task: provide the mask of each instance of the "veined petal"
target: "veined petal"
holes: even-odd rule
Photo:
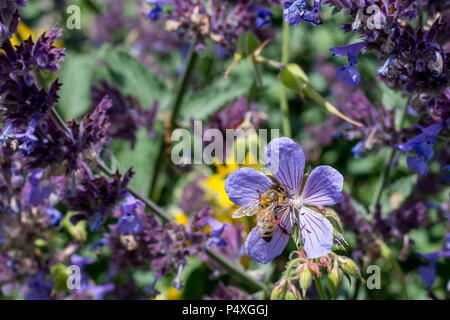
[[[329,166],[318,166],[309,175],[301,195],[304,204],[316,206],[326,206],[333,205],[340,202],[342,197],[343,177],[337,170]]]
[[[268,168],[278,182],[287,188],[292,193],[296,193],[301,189],[305,163],[305,158],[304,153],[301,147],[291,139],[283,136],[282,138],[274,139],[269,143],[265,153],[265,161]]]
[[[290,236],[283,232],[280,227],[276,227],[274,234],[270,242],[265,241],[260,235],[256,227],[254,227],[248,236],[245,243],[245,253],[251,258],[259,263],[266,264],[281,254],[286,246],[289,240]],[[291,228],[289,221],[288,222],[285,227],[288,232],[290,232]]]
[[[239,206],[243,206],[252,201],[257,200],[259,196],[258,192],[263,193],[271,187],[273,183],[266,175],[250,167],[244,167],[235,171],[228,176],[225,182],[225,190],[230,200]]]
[[[300,229],[303,247],[308,258],[317,258],[327,254],[332,250],[333,238],[333,227],[329,221],[321,214],[305,206],[300,209],[299,219],[300,223]]]

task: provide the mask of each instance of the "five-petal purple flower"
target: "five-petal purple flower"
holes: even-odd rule
[[[257,227],[253,228],[246,240],[244,247],[246,253],[254,260],[264,264],[270,261],[282,253],[288,242],[290,236],[285,231],[290,232],[294,225],[299,226],[301,235],[302,244],[308,258],[317,258],[327,254],[331,251],[333,242],[333,228],[330,222],[314,207],[333,205],[339,203],[342,196],[343,176],[334,168],[327,166],[319,166],[310,173],[302,189],[305,160],[304,152],[300,146],[289,138],[283,137],[270,142],[265,153],[265,161],[275,180],[287,190],[289,194],[287,204],[277,210],[276,215],[283,227],[276,226],[271,242],[264,241],[258,232]],[[225,189],[231,201],[240,206],[244,206],[251,202],[259,199],[259,194],[264,193],[273,185],[273,181],[266,175],[250,167],[244,167],[232,173],[225,182]]]

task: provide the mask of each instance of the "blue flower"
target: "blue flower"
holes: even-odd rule
[[[40,180],[43,175],[43,170],[37,169],[33,171],[28,180],[31,185],[30,189],[27,193],[26,198],[27,202],[32,205],[38,205],[43,203],[49,196],[51,192],[51,186],[40,186]]]
[[[14,128],[13,124],[10,124],[4,131],[0,136],[0,143],[4,142],[5,141],[9,139],[7,138],[13,137],[12,129]]]
[[[442,257],[446,259],[450,258],[450,233],[446,233],[446,240],[443,249],[433,252],[425,254],[416,253],[425,260],[426,260],[427,264],[423,265],[418,268],[418,272],[424,283],[427,287],[431,287],[434,282],[436,278],[436,268],[438,260]]]
[[[36,127],[37,123],[37,119],[33,119],[30,123],[26,130],[26,132],[22,134],[17,134],[16,133],[15,138],[19,140],[21,139],[22,141],[22,147],[21,145],[22,153],[26,156],[28,156],[33,151],[35,143],[36,144],[38,140],[38,139],[34,134]]]
[[[365,148],[365,142],[366,141],[362,140],[356,144],[351,150],[352,153],[355,158],[359,158],[361,153]]]
[[[214,219],[210,219],[209,223],[212,229],[211,234],[211,239],[206,243],[207,248],[211,248],[211,244],[215,244],[218,247],[222,247],[222,248],[227,246],[227,242],[222,237],[222,235],[225,229],[229,225],[226,223],[222,223]]]
[[[98,212],[95,218],[95,220],[93,224],[91,226],[91,231],[95,231],[99,230],[101,219],[101,214],[102,213]]]
[[[70,258],[71,263],[78,266],[81,270],[84,270],[85,265],[92,264],[94,261],[94,259],[90,258],[83,257],[79,255],[75,254],[72,254]]]
[[[257,18],[256,25],[258,29],[262,28],[264,25],[269,24],[271,23],[272,11],[268,8],[262,6],[254,5],[252,8],[257,11],[256,18]]]
[[[123,214],[119,219],[118,224],[118,231],[121,233],[134,234],[142,230],[142,220],[134,214],[138,206],[145,206],[141,201],[136,199],[132,196],[128,194],[125,201],[121,206],[121,210]]]
[[[357,61],[357,56],[359,52],[363,49],[366,44],[364,41],[353,44],[341,47],[334,47],[330,49],[335,56],[347,56],[348,60],[348,66],[340,67],[337,71],[337,78],[341,81],[347,85],[351,87],[357,87],[360,81],[360,73],[356,67]]]
[[[146,3],[156,5],[148,12],[147,16],[151,19],[155,21],[159,19],[160,15],[160,14],[163,10],[162,11],[162,6],[168,3],[172,2],[172,0],[146,0]]]
[[[61,212],[58,210],[52,207],[48,207],[46,210],[48,216],[52,225],[54,226],[58,226],[63,216]]]
[[[378,71],[381,75],[386,76],[387,72],[388,72],[388,68],[394,59],[396,55],[394,52],[393,54],[391,54],[385,62],[384,65],[378,68]]]
[[[425,176],[428,174],[429,168],[428,162],[433,158],[434,154],[433,146],[437,141],[436,135],[441,131],[444,126],[443,122],[424,128],[420,126],[416,126],[421,130],[421,133],[410,140],[404,144],[400,144],[396,146],[399,150],[405,152],[409,152],[414,151],[417,155],[414,157],[408,157],[407,162],[409,169],[421,175],[421,176]]]
[[[103,238],[93,244],[90,248],[90,251],[92,252],[96,251],[95,252],[99,253],[103,247],[107,244],[108,244],[109,240],[107,238]]]
[[[284,3],[284,8],[285,8],[283,12],[285,17],[285,21],[289,23],[290,26],[299,24],[302,20],[302,18],[305,13],[307,8],[305,4],[306,0],[297,0],[294,2],[289,2],[289,1]]]
[[[313,24],[319,25],[323,23],[322,19],[320,17],[321,4],[322,0],[314,0],[314,5],[313,10],[305,13],[303,17],[304,20],[310,22],[315,23]]]
[[[297,0],[293,2],[284,2],[284,9],[283,13],[285,17],[285,21],[289,23],[289,25],[296,25],[300,23],[304,19],[305,21],[313,23],[317,25],[322,24],[322,20],[319,15],[321,8],[321,0],[314,0],[314,7],[312,11],[307,11],[306,0]]]

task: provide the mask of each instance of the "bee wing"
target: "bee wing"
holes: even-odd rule
[[[233,218],[239,218],[245,216],[251,216],[257,213],[259,208],[259,200],[254,200],[252,201],[233,212],[232,217]]]
[[[274,218],[274,211],[276,207],[276,203],[272,203],[271,205],[266,208],[261,210],[259,215],[257,219],[263,223],[258,223],[258,231],[260,234],[264,234],[268,229],[271,225],[271,223]]]

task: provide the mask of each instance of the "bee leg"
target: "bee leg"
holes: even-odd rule
[[[258,190],[256,190],[258,194],[258,200],[261,200],[262,196],[261,192]]]

